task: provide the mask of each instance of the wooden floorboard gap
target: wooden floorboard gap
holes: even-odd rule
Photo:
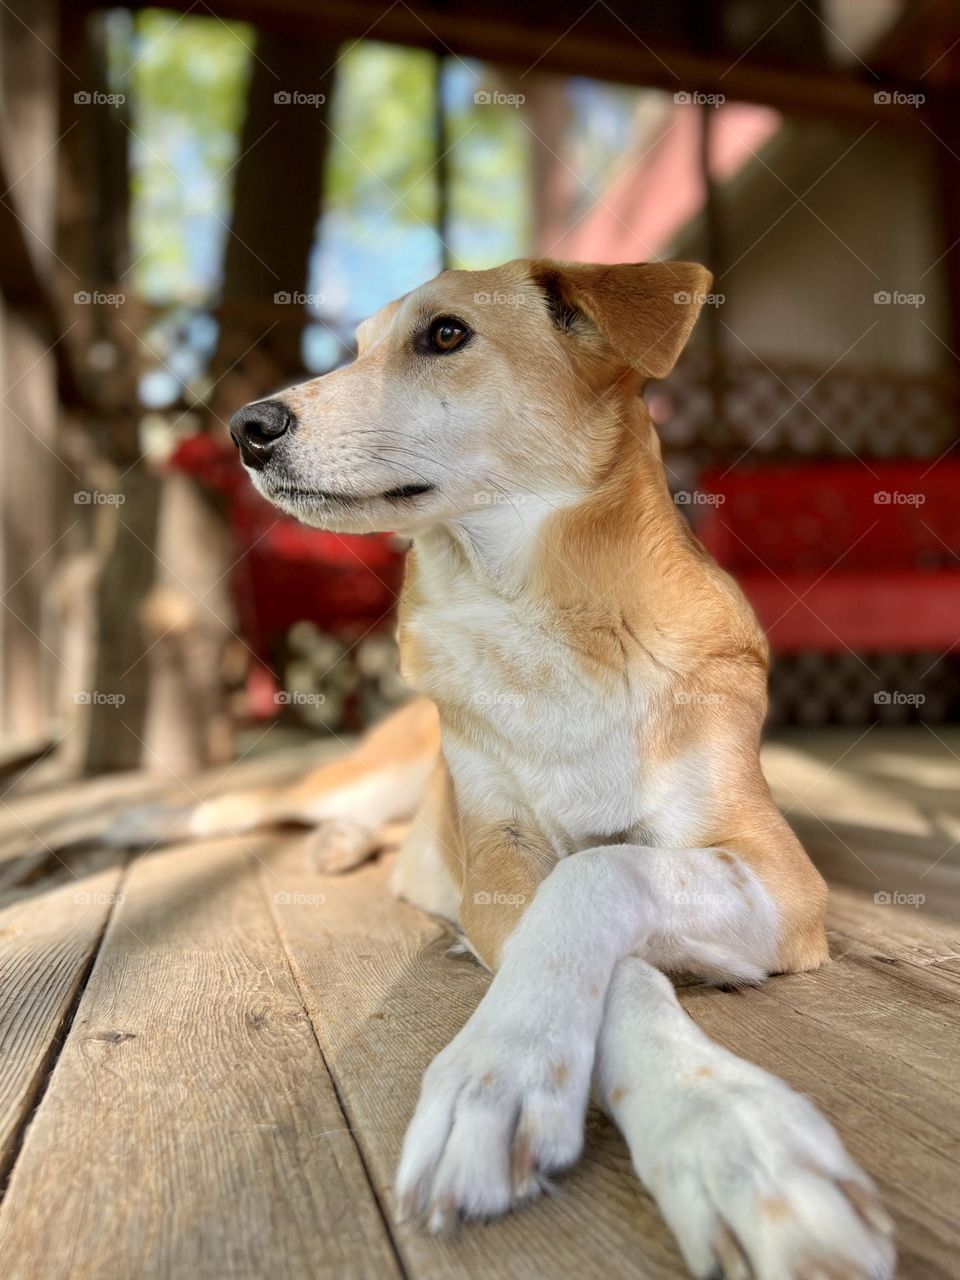
[[[101,951],[109,926],[118,903],[122,897],[122,887],[127,875],[129,863],[124,869],[117,886],[115,898],[105,918],[97,940],[84,966],[72,1000],[65,1012],[55,1035],[52,1039],[47,1056],[36,1082],[30,1104],[10,1144],[10,1149],[4,1162],[0,1166],[0,1205],[2,1205],[31,1124],[43,1101],[63,1049],[67,1041],[89,980]]]
[[[255,866],[254,873],[258,884],[263,895],[294,984],[313,1034],[321,1060],[342,1113],[346,1129],[349,1134],[378,1210],[400,1275],[408,1280],[410,1275],[404,1263],[395,1235],[392,1218],[379,1193],[369,1165],[355,1131],[352,1119],[338,1081],[329,1063],[307,1000],[307,989],[302,975],[295,964],[263,878],[262,871]]]

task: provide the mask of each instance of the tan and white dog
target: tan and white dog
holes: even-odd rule
[[[413,536],[400,612],[401,669],[421,695],[362,742],[355,755],[284,792],[216,800],[192,815],[197,834],[292,817],[317,823],[316,849],[327,870],[349,867],[376,849],[382,824],[418,812],[395,865],[394,889],[405,898],[456,923],[476,956],[496,974],[474,1016],[429,1068],[403,1150],[396,1186],[401,1211],[440,1231],[457,1218],[502,1214],[537,1193],[545,1177],[579,1158],[590,1090],[625,1134],[637,1174],[663,1211],[693,1274],[787,1280],[890,1277],[894,1268],[891,1227],[872,1186],[818,1110],[782,1082],[709,1041],[684,1015],[666,973],[692,974],[714,983],[743,984],[824,964],[826,887],[771,799],[757,756],[766,703],[767,645],[748,603],[690,533],[669,495],[656,436],[639,390],[672,369],[711,281],[703,267],[684,263],[598,266],[523,259],[488,272],[445,272],[360,325],[355,363],[237,412],[231,430],[258,491],[308,524],[341,531],[397,530]]]

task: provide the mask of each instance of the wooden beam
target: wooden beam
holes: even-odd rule
[[[387,8],[370,0],[217,0],[206,8],[220,18],[248,21],[265,30],[282,31],[307,39],[343,40],[371,39],[421,47],[442,47],[457,58],[476,58],[521,69],[522,76],[536,70],[593,76],[599,79],[675,92],[683,90],[725,95],[727,99],[767,104],[787,113],[850,122],[876,120],[875,92],[903,87],[893,70],[888,80],[858,72],[760,62],[762,44],[751,53],[697,52],[675,34],[665,41],[650,29],[650,18],[639,9],[622,18],[606,5],[584,10],[563,5],[519,7],[502,0],[480,12],[471,4],[394,5]],[[886,127],[918,131],[921,127],[913,107],[891,105],[882,112]],[[168,7],[186,12],[193,10],[192,0],[170,0]],[[149,7],[153,0],[132,0],[130,8]]]
[[[957,83],[960,78],[960,12],[954,0],[916,0],[903,7],[900,19],[869,55],[869,61],[880,73],[913,84],[918,91],[942,90]]]

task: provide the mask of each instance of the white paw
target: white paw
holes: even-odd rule
[[[337,874],[353,868],[362,863],[381,847],[383,840],[379,832],[361,823],[348,818],[338,818],[324,821],[311,833],[306,842],[306,858],[311,869],[322,874]]]
[[[203,801],[188,815],[189,835],[196,838],[245,833],[270,819],[269,805],[258,792],[236,792]]]
[[[729,1280],[886,1280],[893,1275],[895,1258],[891,1222],[880,1205],[873,1183],[850,1158],[832,1127],[812,1103],[769,1074],[742,1062],[731,1068],[722,1062],[694,1073],[674,1108],[669,1108],[654,1128],[646,1181],[667,1220],[694,1275]]]
[[[476,1016],[436,1058],[425,1074],[417,1109],[406,1134],[396,1184],[401,1219],[422,1219],[433,1233],[446,1232],[461,1218],[498,1216],[535,1195],[546,1185],[545,1176],[571,1165],[581,1154],[593,1044],[571,1045],[568,1037],[558,1038],[485,1025]]]

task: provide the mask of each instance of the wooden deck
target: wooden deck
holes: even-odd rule
[[[63,787],[42,764],[0,801],[0,1183],[0,1275],[8,1280],[197,1280],[378,1277],[681,1277],[684,1273],[670,1236],[631,1172],[623,1142],[605,1118],[591,1114],[585,1158],[550,1197],[512,1217],[439,1242],[393,1223],[392,1174],[423,1068],[470,1014],[487,980],[470,959],[447,957],[450,936],[440,924],[385,894],[385,860],[342,879],[322,879],[305,868],[301,835],[289,833],[184,845],[127,860],[97,845],[96,834],[111,815],[140,798],[171,790],[138,776]],[[838,1125],[854,1154],[876,1178],[898,1223],[902,1275],[912,1280],[958,1276],[960,1034],[960,733],[921,728],[783,736],[767,748],[765,763],[780,800],[834,887],[830,927],[836,962],[817,974],[780,978],[744,995],[687,987],[683,1003],[711,1035],[810,1093]],[[218,785],[227,787],[303,767],[304,755],[285,751],[238,765]],[[923,894],[917,906],[885,899]]]

